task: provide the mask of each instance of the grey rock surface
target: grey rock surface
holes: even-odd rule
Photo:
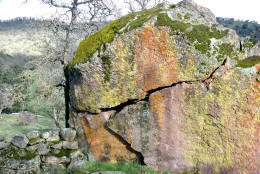
[[[28,138],[24,135],[17,135],[13,136],[13,137],[11,141],[11,143],[15,146],[19,148],[25,148],[29,142]]]
[[[1,141],[3,142],[0,142],[0,150],[1,150],[8,147],[9,145],[10,144],[5,141]]]
[[[50,147],[46,144],[42,143],[39,144],[38,153],[40,155],[45,155],[50,151]]]
[[[48,138],[47,139],[46,137],[47,141],[51,142],[55,141],[59,141],[60,140],[59,131],[58,130],[54,130],[49,132],[50,133]]]
[[[34,139],[39,137],[39,132],[37,131],[32,131],[28,133],[27,136],[27,137],[29,140]]]
[[[37,145],[34,145],[26,147],[26,151],[27,150],[31,152],[35,152],[39,147],[39,144],[35,144]]]
[[[72,160],[69,165],[68,168],[69,169],[77,168],[81,168],[84,164],[86,164],[87,161],[85,160]]]
[[[62,142],[58,142],[60,143],[53,144],[52,143],[51,148],[56,149],[61,149],[62,147]]]
[[[71,149],[71,150],[75,149],[73,150],[78,149],[78,142],[73,141],[75,142],[63,141],[63,148],[66,149]]]
[[[74,140],[76,135],[76,131],[70,128],[63,128],[65,129],[61,129],[60,134],[61,132],[61,138],[66,141],[73,141]]]
[[[5,139],[6,138],[2,135],[0,135],[0,142],[4,141]]]

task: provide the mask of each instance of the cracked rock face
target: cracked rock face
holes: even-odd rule
[[[135,160],[152,168],[161,171],[170,171],[178,173],[197,171],[201,173],[251,173],[256,174],[260,172],[260,142],[259,138],[260,124],[259,76],[260,72],[260,44],[245,40],[241,50],[240,40],[244,38],[239,38],[233,30],[227,29],[217,24],[213,14],[207,9],[199,6],[192,1],[184,1],[172,7],[159,6],[153,9],[129,15],[113,22],[81,43],[76,54],[68,69],[68,78],[69,88],[67,92],[69,96],[67,103],[69,112],[69,120],[70,126],[75,127],[79,136],[79,146],[92,154],[99,161],[107,161],[114,162]]]

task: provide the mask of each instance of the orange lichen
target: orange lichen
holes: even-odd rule
[[[138,32],[136,37],[135,50],[135,57],[137,64],[137,69],[138,73],[136,81],[138,86],[146,91],[157,88],[161,86],[165,86],[177,82],[176,63],[176,58],[177,54],[176,52],[174,40],[171,36],[167,35],[167,30],[164,26],[161,30],[155,29],[149,26],[145,26],[142,32]]]
[[[102,115],[98,114],[100,115],[96,115],[85,117],[81,117],[80,119],[82,127],[89,145],[89,149],[98,161],[108,161],[113,162],[130,161],[134,159],[135,155],[126,149],[125,145],[122,144],[115,136],[111,135],[105,127],[103,122],[105,118],[102,119]]]
[[[166,98],[162,93],[158,92],[151,94],[150,96],[151,108],[152,112],[156,113],[154,114],[157,118],[157,122],[160,129],[161,130],[165,129],[164,128],[164,112],[166,108],[165,107],[163,104],[165,103],[163,102]]]

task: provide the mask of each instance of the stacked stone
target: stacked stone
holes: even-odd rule
[[[40,134],[38,131],[34,131],[30,132],[26,135],[16,135],[12,137],[11,143],[6,142],[4,137],[0,135],[0,173],[19,173],[30,172],[35,171],[36,173],[41,171],[46,172],[54,169],[52,168],[76,168],[81,166],[87,161],[84,155],[78,148],[78,144],[75,140],[76,135],[76,131],[69,128],[65,128],[60,130],[54,130]]]

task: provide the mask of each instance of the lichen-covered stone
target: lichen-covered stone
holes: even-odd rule
[[[4,148],[8,147],[9,143],[8,143],[5,141],[1,141],[0,144],[0,150],[4,149]]]
[[[53,130],[49,132],[49,135],[47,139],[46,140],[50,142],[60,141],[58,140],[60,140],[59,131],[57,130]]]
[[[26,150],[27,150],[31,152],[35,152],[39,147],[39,144],[34,145],[28,146],[27,145]]]
[[[57,166],[60,164],[62,164],[64,166],[70,162],[70,159],[65,156],[61,157],[51,156],[45,156],[41,159],[47,164],[49,164]]]
[[[94,116],[82,114],[79,117],[79,123],[84,131],[84,135],[87,139],[89,144],[89,149],[91,153],[92,153],[96,160],[100,161],[121,162],[128,162],[133,160],[136,158],[135,154],[127,150],[126,146],[123,144],[121,142],[117,137],[111,136],[104,124],[107,118],[109,117],[110,113],[101,113],[103,114],[93,115]]]
[[[183,83],[176,86],[158,91],[152,94],[149,99],[149,104],[141,102],[127,107],[113,117],[109,123],[109,127],[125,138],[131,144],[133,148],[141,152],[144,156],[144,160],[147,165],[153,168],[160,170],[182,171],[196,166],[202,170],[206,168],[213,173],[220,173],[224,171],[251,173],[256,173],[260,170],[259,166],[260,162],[258,154],[260,149],[259,139],[259,130],[260,118],[259,107],[260,103],[259,98],[259,82],[256,81],[254,75],[248,76],[244,74],[238,69],[226,65],[219,70],[215,78],[211,83],[208,89],[204,83],[187,84]],[[147,115],[145,120],[143,115]]]
[[[0,142],[5,141],[5,137],[2,135],[0,135]]]
[[[52,144],[51,147],[54,149],[62,149],[63,142],[61,140],[60,142]]]
[[[74,149],[72,150],[78,149],[78,142],[74,141],[70,142],[72,141],[63,141],[62,143],[62,147],[65,149]]]
[[[40,143],[38,149],[38,154],[41,155],[46,155],[50,150],[50,149],[49,145],[48,145],[44,143]]]
[[[61,133],[61,138],[66,141],[73,141],[75,139],[76,135],[76,131],[70,128],[63,128],[62,130],[61,128],[60,135]]]
[[[34,139],[39,137],[39,132],[37,131],[32,131],[28,133],[27,132],[27,137],[29,140]]]
[[[25,148],[29,142],[28,138],[24,135],[16,135],[12,137],[11,143],[15,146],[21,148]]]
[[[160,171],[171,171],[175,173],[191,172],[196,173],[249,173],[256,174],[260,172],[259,115],[259,105],[260,43],[252,43],[238,36],[234,30],[225,28],[217,23],[214,16],[208,9],[201,7],[191,0],[185,0],[174,6],[160,6],[151,10],[133,14],[113,22],[81,43],[78,50],[68,68],[70,117],[68,121],[78,131],[80,148],[91,152],[98,161],[109,161],[113,162],[134,160],[134,156],[150,167]],[[93,42],[97,38],[97,45]]]

